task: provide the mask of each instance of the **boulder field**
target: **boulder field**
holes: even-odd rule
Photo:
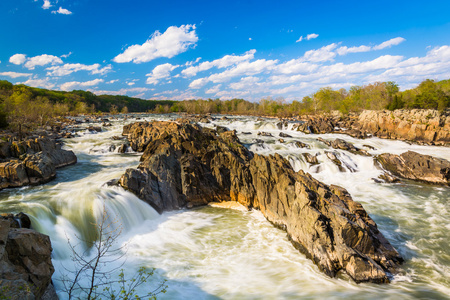
[[[32,138],[19,142],[18,141],[8,142],[0,139],[0,190],[4,188],[13,187],[45,183],[53,179],[56,175],[56,169],[62,167],[73,164],[77,162],[77,158],[73,152],[61,149],[61,145],[53,139],[46,137],[41,137],[37,138]]]
[[[294,246],[307,256],[327,275],[334,277],[342,270],[357,282],[388,283],[392,274],[399,272],[403,259],[382,234],[360,203],[353,201],[349,193],[341,187],[323,184],[302,171],[294,172],[288,161],[279,155],[262,156],[249,151],[241,145],[234,131],[218,132],[214,130],[185,123],[165,122],[141,122],[124,126],[123,135],[127,136],[133,150],[143,152],[140,165],[135,169],[128,169],[119,180],[119,184],[148,203],[160,213],[164,211],[204,205],[210,202],[236,201],[248,208],[259,209],[272,224],[285,230]]]

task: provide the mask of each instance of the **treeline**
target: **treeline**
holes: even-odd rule
[[[30,87],[22,84],[16,85],[4,80],[0,80],[0,128],[4,128],[8,126],[12,129],[20,132],[24,129],[32,129],[35,127],[46,125],[51,119],[57,116],[62,116],[84,114],[89,114],[101,112],[119,113],[136,112],[146,112],[154,110],[157,105],[167,105],[172,106],[176,101],[156,100],[144,100],[126,96],[96,95],[88,91],[76,90],[71,92],[57,91]]]
[[[158,105],[154,111],[158,113],[177,112],[200,113],[217,113],[262,115],[286,117],[302,114],[310,114],[334,111],[339,111],[345,114],[352,112],[359,112],[363,110],[380,110],[387,109],[392,110],[404,108],[409,109],[431,109],[444,110],[450,107],[450,79],[437,82],[427,79],[414,88],[400,92],[398,85],[394,82],[381,82],[360,86],[352,86],[349,90],[344,89],[334,90],[329,87],[325,87],[299,101],[295,100],[288,104],[282,97],[274,99],[270,97],[264,98],[257,103],[250,102],[242,99],[235,99],[223,101],[218,99],[198,100],[187,100],[175,103],[171,106]]]

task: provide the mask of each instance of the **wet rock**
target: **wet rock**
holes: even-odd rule
[[[383,174],[379,175],[377,179],[373,178],[374,181],[378,183],[395,183],[400,181],[398,178],[386,172],[383,172]]]
[[[121,145],[117,148],[117,152],[120,153],[126,153],[128,149],[129,146],[127,144],[123,144]]]
[[[98,126],[89,126],[87,129],[92,132],[102,132],[102,128]]]
[[[288,134],[281,132],[280,132],[279,136],[283,138],[292,138],[292,136]]]
[[[333,277],[342,269],[357,282],[367,282],[383,283],[389,281],[389,274],[398,272],[402,258],[378,230],[376,225],[360,204],[354,201],[345,189],[335,186],[328,186],[316,180],[304,172],[294,172],[288,161],[278,154],[267,157],[251,153],[240,144],[234,131],[230,131],[219,134],[216,131],[187,124],[179,124],[167,122],[154,122],[135,126],[141,134],[130,133],[127,129],[130,143],[135,145],[143,141],[145,137],[152,137],[145,146],[140,165],[135,169],[128,169],[118,182],[121,186],[129,190],[151,205],[159,212],[187,207],[193,207],[213,202],[236,201],[248,208],[259,209],[268,220],[276,226],[285,229],[293,244],[315,262],[324,273]]]
[[[285,140],[280,138],[280,139],[277,140],[281,143],[285,143]]]
[[[325,139],[318,137],[320,138],[316,139],[322,142],[335,149],[345,150],[350,152],[356,154],[367,156],[371,156],[366,150],[357,148],[352,144],[342,139],[335,139],[334,141],[330,141],[324,140]]]
[[[258,132],[258,134],[256,135],[261,136],[272,137],[274,136],[270,133],[266,132]]]
[[[386,153],[376,156],[376,161],[386,170],[396,176],[403,178],[414,180],[427,182],[435,184],[450,185],[450,161],[443,159],[417,153],[412,151],[410,151],[397,155]]]
[[[112,123],[103,123],[102,126],[105,127],[111,127],[112,125]]]
[[[345,172],[346,170],[342,165],[341,159],[340,161],[337,156],[340,155],[336,152],[325,151],[326,156],[338,167],[340,172]]]
[[[371,150],[376,150],[376,148],[370,145],[364,144],[363,146]]]
[[[51,259],[51,253],[52,249],[49,237],[30,229],[12,227],[10,221],[6,219],[0,218],[0,287],[1,295],[7,299],[41,299],[51,283],[51,277],[54,271]]]
[[[253,134],[250,132],[242,132],[242,134],[247,135]]]
[[[120,140],[124,139],[124,137],[114,136],[112,136],[112,139],[115,140]]]
[[[295,144],[298,148],[308,148],[309,150],[310,146],[309,145],[300,141],[296,141]]]
[[[317,157],[318,156],[312,155],[309,153],[302,153],[302,155],[308,163],[312,164],[313,165],[319,164]]]

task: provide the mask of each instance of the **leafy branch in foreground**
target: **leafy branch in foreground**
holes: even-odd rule
[[[140,267],[138,271],[130,278],[126,278],[123,269],[121,269],[125,262],[124,258],[126,251],[124,246],[117,245],[117,241],[123,229],[118,223],[117,219],[111,221],[108,216],[104,205],[103,210],[102,217],[99,223],[94,224],[98,232],[98,239],[92,243],[92,247],[83,251],[77,250],[82,243],[88,242],[77,236],[79,243],[74,246],[68,238],[68,243],[72,252],[71,257],[74,264],[74,269],[63,266],[66,272],[60,280],[63,286],[62,291],[66,293],[69,299],[121,299],[125,300],[132,299],[156,299],[157,294],[165,293],[168,287],[165,280],[159,283],[157,287],[150,291],[145,292],[144,295],[138,295],[136,289],[141,286],[147,283],[154,274],[154,269],[149,270],[144,267]],[[120,270],[117,280],[112,278],[114,274]]]

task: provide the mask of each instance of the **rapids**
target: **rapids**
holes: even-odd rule
[[[53,247],[53,263],[56,269],[53,279],[59,298],[66,299],[60,279],[73,265],[68,239],[80,251],[89,250],[89,244],[98,237],[94,223],[102,219],[103,211],[122,232],[116,242],[123,247],[126,260],[118,259],[104,268],[122,267],[127,275],[132,275],[142,266],[156,269],[150,283],[137,291],[142,294],[158,285],[163,279],[167,280],[168,293],[159,295],[159,299],[415,299],[447,299],[450,294],[450,254],[449,239],[450,225],[449,188],[406,181],[394,184],[375,183],[373,179],[382,173],[374,164],[372,158],[353,154],[346,151],[332,149],[315,139],[319,137],[329,140],[341,138],[373,154],[388,152],[398,154],[410,150],[450,160],[449,148],[428,146],[410,145],[404,142],[373,138],[362,140],[336,134],[308,135],[292,130],[293,123],[279,129],[276,120],[247,117],[230,117],[226,120],[217,120],[201,126],[211,127],[218,125],[236,130],[241,142],[254,152],[266,155],[277,153],[286,156],[295,170],[303,169],[327,184],[335,184],[345,187],[356,201],[361,203],[387,238],[406,260],[403,266],[404,274],[396,276],[390,285],[357,284],[344,275],[332,279],[321,273],[311,261],[297,251],[288,240],[285,233],[269,224],[259,211],[250,211],[212,207],[168,212],[158,215],[153,208],[122,188],[105,185],[110,180],[119,178],[127,168],[135,168],[139,163],[140,154],[131,152],[120,154],[110,146],[124,143],[111,138],[121,134],[124,119],[115,120],[112,127],[104,127],[104,131],[96,134],[85,131],[78,131],[75,138],[65,140],[65,148],[73,150],[78,158],[78,164],[58,170],[56,180],[41,186],[7,189],[0,192],[0,212],[24,212],[31,216],[33,228],[50,236]],[[335,151],[345,169],[344,173],[326,156],[325,151]],[[302,157],[304,151],[318,156],[319,165],[311,166]],[[288,133],[293,138],[284,138],[285,144],[278,141],[280,132]],[[294,141],[301,141],[310,145],[309,149],[296,147]],[[176,117],[152,115],[145,118],[162,120]],[[260,131],[270,132],[274,137],[256,135]],[[363,145],[370,145],[376,149],[371,150]]]

